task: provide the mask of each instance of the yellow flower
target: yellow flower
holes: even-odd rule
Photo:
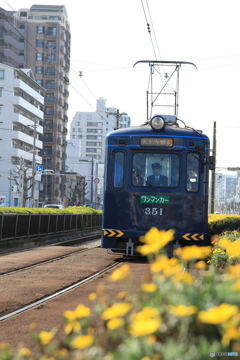
[[[123,325],[124,325],[125,322],[124,319],[120,318],[116,318],[109,320],[107,323],[107,328],[110,330],[114,330]]]
[[[31,351],[27,348],[21,348],[19,351],[20,355],[28,357],[29,355],[30,357]]]
[[[90,301],[94,301],[97,297],[97,294],[96,293],[93,293],[89,294],[88,298]]]
[[[73,311],[68,310],[64,311],[63,315],[68,321],[72,321],[76,319],[76,315],[74,311]]]
[[[201,270],[202,269],[206,269],[207,267],[207,265],[205,261],[199,261],[195,263],[194,266],[195,268]]]
[[[142,336],[153,334],[154,332],[158,330],[161,324],[161,318],[160,318],[158,309],[147,307],[145,307],[139,312],[131,316],[131,323],[129,328],[129,332],[133,337],[137,337]]]
[[[157,228],[153,227],[143,236],[138,239],[142,242],[146,244],[145,245],[137,247],[137,251],[138,251],[143,255],[155,254],[161,249],[167,245],[168,243],[174,239],[174,230],[171,229],[167,231],[159,230]]]
[[[81,325],[79,321],[77,319],[77,312],[75,311],[65,310],[67,311],[64,311],[63,315],[66,319],[68,321],[67,325],[66,325],[64,330],[65,334],[69,334],[72,332],[76,333],[80,331],[81,329]]]
[[[234,265],[228,266],[227,271],[227,275],[228,279],[238,279],[240,276],[240,264],[236,264],[238,265]]]
[[[120,302],[122,303],[117,303],[113,305],[104,311],[101,315],[102,320],[109,320],[118,317],[126,315],[132,308],[132,304],[128,303],[126,303]]]
[[[68,354],[68,350],[64,348],[63,348],[59,350],[57,350],[56,355],[56,357],[61,357],[59,358],[66,357]]]
[[[50,343],[54,336],[55,335],[51,332],[41,331],[43,332],[40,332],[38,336],[39,336],[39,340],[41,345],[48,345]]]
[[[173,276],[172,280],[175,282],[180,282],[178,281],[185,283],[183,284],[191,285],[195,282],[194,278],[190,273],[186,272],[183,273],[178,273]]]
[[[142,291],[146,292],[150,292],[151,293],[156,291],[157,289],[157,285],[153,283],[145,283],[147,284],[142,284],[141,287]]]
[[[139,320],[141,321],[137,320],[132,322],[129,329],[129,333],[134,337],[144,336],[149,335],[155,332],[159,329],[160,325],[161,324],[160,319],[156,318],[157,319]]]
[[[29,326],[31,330],[33,330],[37,328],[37,324],[34,322],[29,325]]]
[[[224,303],[221,304],[221,305],[213,307],[205,311],[200,311],[198,315],[199,320],[206,323],[215,324],[219,324],[224,322],[234,315],[238,313],[238,308],[237,306]]]
[[[208,257],[211,253],[212,247],[210,246],[202,246],[192,245],[190,246],[180,247],[175,250],[175,254],[181,258],[182,260],[189,261],[193,259],[203,259]]]
[[[92,345],[94,341],[94,337],[91,335],[81,335],[77,337],[72,341],[71,346],[76,349],[82,349],[88,347]]]
[[[237,257],[240,256],[240,239],[238,240],[236,240],[232,242],[229,242],[225,247],[226,251],[229,256]]]
[[[198,307],[196,306],[190,305],[192,306],[178,305],[176,306],[169,306],[169,307],[168,311],[172,314],[177,315],[175,316],[181,317],[188,316],[194,314],[198,311]]]
[[[79,321],[75,320],[72,321],[71,321],[65,326],[64,333],[66,334],[70,334],[71,332],[78,333],[81,329],[81,325]]]
[[[149,336],[148,336],[147,340],[146,338],[147,343],[151,345],[152,344],[156,343],[157,339],[156,336],[152,335],[151,335]]]
[[[183,265],[181,264],[176,264],[175,266],[171,266],[167,267],[164,269],[163,270],[164,275],[167,276],[172,276],[172,275],[180,273],[183,269]]]
[[[179,260],[176,258],[169,258],[165,256],[157,256],[155,260],[151,265],[151,272],[156,273],[156,272],[160,272],[164,270],[168,267],[171,267],[176,265],[179,264]]]
[[[233,284],[231,288],[234,290],[240,290],[240,280],[237,281]]]
[[[119,299],[123,299],[123,300],[127,298],[128,294],[126,291],[121,291],[117,294],[117,298]]]
[[[89,316],[91,311],[90,310],[90,309],[82,304],[80,304],[80,306],[79,304],[75,310],[75,315],[77,319],[82,318],[87,317]]]
[[[228,329],[227,330],[223,335],[222,340],[223,347],[224,346],[228,346],[230,342],[232,339],[239,340],[240,340],[240,327],[232,327]]]
[[[114,271],[113,272],[110,277],[110,281],[115,281],[122,280],[130,276],[130,269],[129,265],[125,265],[127,264],[123,265],[119,268]]]

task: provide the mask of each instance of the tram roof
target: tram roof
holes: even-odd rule
[[[135,135],[144,136],[148,135],[149,136],[162,136],[160,135],[176,136],[193,137],[191,136],[202,138],[209,139],[207,135],[204,134],[199,130],[188,127],[182,128],[180,127],[166,126],[162,129],[159,131],[153,130],[149,124],[145,124],[147,125],[133,126],[126,128],[121,128],[113,131],[108,134],[107,137],[114,136],[120,136],[118,135],[128,136]]]

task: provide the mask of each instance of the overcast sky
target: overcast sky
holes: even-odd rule
[[[72,35],[71,50],[71,58],[69,112],[69,124],[76,111],[94,111],[96,107],[96,100],[100,97],[107,99],[107,106],[118,108],[120,112],[127,112],[132,120],[132,125],[142,124],[146,119],[146,94],[149,76],[148,65],[132,67],[138,60],[156,60],[168,60],[195,62],[198,70],[190,66],[182,66],[180,73],[180,91],[178,115],[187,125],[201,130],[212,139],[213,121],[217,123],[217,167],[240,166],[239,148],[240,140],[239,88],[240,78],[240,41],[239,0],[219,0],[147,0],[80,0],[56,1],[2,0],[1,6],[7,10],[16,10],[36,4],[66,5]],[[151,36],[147,29],[147,21],[150,25]],[[84,75],[79,77],[79,71]]]

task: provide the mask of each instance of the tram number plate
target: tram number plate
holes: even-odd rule
[[[157,215],[162,216],[162,210],[164,209],[160,208],[148,208],[148,207],[144,209],[145,216],[146,215]]]

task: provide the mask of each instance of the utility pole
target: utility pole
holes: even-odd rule
[[[94,158],[92,157],[91,172],[91,205],[93,208],[93,177],[94,173],[93,170],[94,162]]]
[[[120,121],[120,117],[123,115],[127,115],[127,113],[123,112],[124,113],[119,113],[119,109],[118,108],[116,112],[107,112],[107,114],[112,115],[114,115],[116,119],[116,127],[113,129],[115,130],[119,129]]]
[[[210,213],[214,214],[214,210],[215,194],[215,169],[213,169],[211,175],[211,202]],[[214,121],[213,130],[213,142],[212,155],[216,157],[216,121]]]
[[[36,122],[34,119],[34,123],[33,136],[34,136],[33,141],[33,153],[32,170],[32,181],[31,198],[31,206],[34,207],[34,193],[35,181],[36,169],[35,171],[36,163],[35,155],[36,137]]]

